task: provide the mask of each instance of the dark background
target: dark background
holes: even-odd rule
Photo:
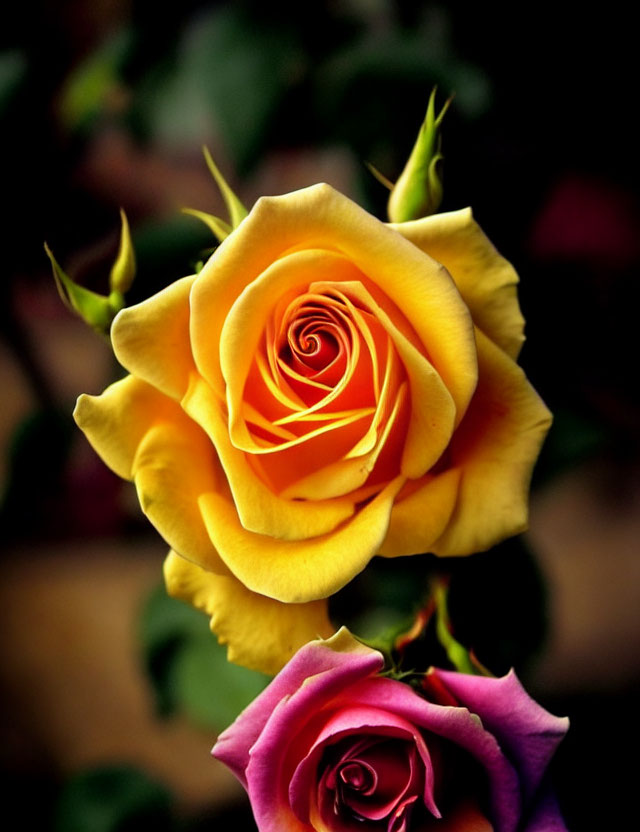
[[[525,541],[453,566],[452,612],[460,634],[477,640],[497,666],[514,663],[542,703],[572,719],[572,729],[559,755],[554,776],[570,829],[620,828],[636,808],[626,754],[634,749],[639,680],[639,489],[636,284],[639,264],[636,31],[618,3],[578,15],[556,3],[498,5],[371,0],[298,3],[141,2],[72,0],[15,5],[0,31],[0,166],[3,197],[0,368],[4,404],[0,421],[4,581],[2,585],[3,778],[25,825],[81,831],[122,828],[117,820],[91,818],[82,779],[97,771],[106,802],[140,809],[149,824],[195,828],[248,820],[230,778],[206,759],[213,733],[178,717],[157,720],[139,656],[138,612],[158,579],[164,547],[143,524],[129,489],[105,471],[73,427],[69,414],[79,392],[98,392],[118,374],[107,346],[68,314],[56,297],[42,242],[46,240],[71,276],[101,292],[117,245],[118,208],[126,208],[140,267],[129,301],[139,300],[190,270],[211,242],[207,230],[177,212],[185,205],[221,214],[223,209],[199,150],[205,142],[244,201],[325,180],[383,217],[387,194],[363,166],[369,161],[390,178],[397,177],[417,132],[431,88],[457,96],[444,124],[445,210],[470,205],[493,242],[519,269],[528,340],[521,360],[556,419],[535,476],[531,530]],[[380,593],[388,577],[382,568],[337,605],[357,604],[357,592]]]

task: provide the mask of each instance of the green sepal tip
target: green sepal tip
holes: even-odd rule
[[[203,153],[209,170],[216,182],[223,198],[229,214],[230,224],[232,230],[236,228],[247,215],[248,211],[225,180],[215,163],[207,147],[203,145]]]
[[[442,200],[443,191],[440,170],[442,160],[440,127],[453,97],[448,99],[436,117],[435,108],[436,86],[430,96],[426,115],[416,141],[405,167],[391,192],[388,203],[388,215],[391,222],[399,223],[417,219],[434,214],[438,209]]]
[[[109,285],[112,294],[120,298],[128,291],[132,284],[136,273],[136,261],[127,218],[124,210],[120,208],[121,226],[121,233],[118,254],[110,272]]]
[[[215,216],[206,212],[195,209],[187,208],[183,208],[182,213],[192,216],[202,221],[212,232],[219,242],[222,242],[233,230],[230,224]]]
[[[44,247],[51,264],[54,278],[59,295],[67,307],[81,318],[96,331],[103,335],[108,335],[112,321],[118,309],[114,309],[110,297],[101,295],[79,285],[67,275],[57,261],[46,243]]]

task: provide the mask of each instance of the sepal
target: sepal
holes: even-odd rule
[[[81,318],[99,334],[108,335],[112,320],[117,312],[112,305],[111,296],[104,296],[87,289],[76,283],[67,275],[57,261],[45,242],[45,251],[51,263],[54,278],[59,295],[67,307]]]
[[[109,285],[111,293],[123,295],[130,289],[136,274],[136,264],[135,255],[131,238],[129,226],[126,215],[123,209],[120,209],[121,225],[121,233],[118,254],[110,272]]]
[[[400,223],[421,218],[436,213],[441,202],[443,191],[440,170],[442,160],[440,127],[453,97],[446,101],[439,114],[435,116],[435,102],[436,88],[434,87],[429,100],[426,116],[413,149],[402,173],[391,192],[388,203],[388,215],[391,222]]]
[[[132,285],[136,271],[136,261],[128,223],[125,212],[121,208],[121,230],[119,250],[109,275],[109,295],[103,295],[90,290],[77,283],[62,269],[46,242],[43,246],[50,261],[55,282],[59,295],[67,307],[81,318],[98,333],[109,337],[111,324],[116,315],[125,305],[124,294]]]
[[[182,208],[183,212],[200,220],[209,228],[220,243],[236,228],[248,214],[248,211],[224,178],[214,161],[207,147],[203,145],[203,152],[207,166],[219,189],[225,203],[229,216],[229,222],[209,213],[189,208]]]

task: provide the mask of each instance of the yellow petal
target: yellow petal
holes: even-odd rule
[[[226,482],[210,440],[174,401],[132,375],[108,387],[100,397],[81,396],[74,412],[75,419],[100,457],[121,477],[135,482],[142,509],[166,541],[186,557],[222,574],[228,574],[228,569],[220,559],[208,536],[198,504],[199,495],[209,490],[226,489]]]
[[[73,414],[76,421],[97,453],[112,470],[124,479],[133,480],[132,464],[139,446],[154,420],[164,419],[176,407],[175,403],[144,382],[132,376],[127,377],[111,385],[100,396],[80,395]]]
[[[301,603],[327,597],[345,585],[363,569],[379,549],[385,536],[394,499],[404,482],[399,476],[349,520],[332,533],[302,541],[279,540],[249,532],[240,524],[235,508],[229,501],[215,494],[204,494],[199,502],[210,537],[219,553],[236,577],[251,590],[287,603]]]
[[[513,358],[517,358],[524,339],[523,331],[524,321],[519,308],[517,294],[518,275],[512,265],[500,255],[474,219],[470,208],[453,212],[437,214],[415,221],[392,225],[392,227],[422,250],[444,265],[451,275],[470,310],[475,324],[492,340]]]
[[[210,491],[226,490],[226,484],[214,449],[205,433],[180,410],[171,421],[161,421],[151,427],[141,442],[132,467],[136,487],[142,510],[167,543],[182,556],[217,574],[229,575],[230,571],[220,558],[209,537],[199,506],[199,498]]]
[[[211,629],[216,633],[221,644],[227,644],[229,661],[266,673],[275,674],[284,666],[298,649],[311,640],[329,637],[333,631],[327,612],[327,602],[323,600],[300,604],[284,604],[252,592],[235,579],[212,574],[170,552],[165,562],[164,573],[168,592],[172,596],[187,601],[211,616]]]
[[[216,349],[226,319],[233,304],[246,287],[279,258],[296,250],[316,248],[339,252],[374,283],[407,318],[454,399],[458,418],[462,416],[475,389],[477,370],[472,324],[468,311],[447,271],[400,235],[327,185],[317,185],[285,196],[261,198],[246,219],[217,249],[198,276],[192,291],[191,339],[198,369],[217,392],[224,394],[224,383]]]
[[[127,370],[175,399],[180,399],[187,387],[189,375],[195,368],[189,341],[189,293],[195,277],[191,276],[177,281],[150,298],[136,305],[124,308],[116,317],[111,330],[112,345],[117,358]]]
[[[430,552],[435,542],[442,534],[449,522],[456,503],[460,478],[460,470],[453,469],[432,477],[426,477],[425,481],[403,498],[401,494],[392,509],[388,534],[378,554],[387,557],[393,557]]]
[[[245,529],[284,540],[303,540],[330,532],[354,514],[355,508],[353,499],[346,497],[332,500],[310,501],[286,500],[274,493],[256,473],[244,452],[237,449],[231,444],[220,402],[207,384],[199,376],[194,376],[188,392],[183,401],[183,408],[207,433],[215,445],[230,486],[240,522]]]
[[[461,476],[458,500],[449,525],[431,550],[438,555],[462,555],[484,550],[505,538],[525,530],[528,518],[528,496],[531,473],[542,443],[551,423],[551,415],[519,367],[481,332],[477,331],[480,378],[475,397],[451,444],[451,466],[460,468]]]

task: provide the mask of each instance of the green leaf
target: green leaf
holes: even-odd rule
[[[268,676],[228,662],[226,656],[226,648],[219,645],[207,628],[203,637],[187,640],[176,655],[174,679],[178,700],[188,715],[198,724],[218,730],[232,723],[242,710],[249,705],[271,680]]]
[[[255,697],[270,682],[270,677],[230,663],[226,660],[226,648],[220,645],[210,631],[206,616],[183,602],[170,598],[163,587],[159,587],[149,598],[142,615],[141,632],[145,663],[153,685],[159,712],[165,715],[177,711],[185,712],[198,723],[216,730],[226,727]]]
[[[21,52],[17,50],[11,50],[0,53],[0,115],[15,96],[27,73],[27,61],[25,55]]]
[[[68,78],[63,89],[60,104],[60,114],[63,125],[68,129],[74,130],[85,126],[102,111],[110,96],[114,95],[121,85],[121,71],[133,41],[132,31],[124,28],[108,38],[79,65]]]
[[[168,832],[174,827],[170,811],[171,797],[166,788],[135,768],[127,766],[106,766],[77,774],[63,786],[57,808],[54,827],[56,832],[131,832],[142,829],[152,829],[156,832]]]
[[[238,169],[246,169],[257,162],[283,97],[298,74],[304,54],[299,47],[293,30],[281,25],[256,25],[255,19],[238,4],[222,4],[199,17],[197,26],[192,27],[182,44],[182,72],[188,73],[191,88],[197,91],[205,112],[215,114],[215,126]]]

